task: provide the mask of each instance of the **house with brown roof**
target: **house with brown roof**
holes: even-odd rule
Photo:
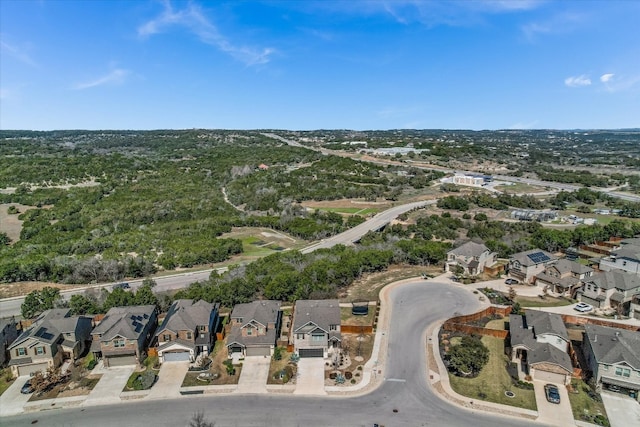
[[[215,333],[218,322],[219,303],[208,303],[204,300],[180,299],[174,302],[169,309],[161,325],[155,335],[158,342],[158,356],[161,362],[180,361],[188,361],[195,362],[199,355],[207,356],[213,348]]]
[[[281,302],[273,300],[261,300],[243,304],[236,304],[230,316],[231,331],[227,337],[227,349],[229,358],[251,356],[269,356],[273,355],[281,325],[282,313],[280,309]]]
[[[485,267],[489,267],[495,264],[497,254],[491,251],[483,244],[469,241],[456,248],[450,250],[447,254],[447,259],[445,263],[445,272],[453,271],[458,266],[462,267],[464,275],[474,276],[483,272]]]

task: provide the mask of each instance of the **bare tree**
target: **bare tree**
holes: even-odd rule
[[[215,427],[215,423],[213,422],[208,421],[204,416],[204,411],[198,411],[194,413],[189,422],[188,427]]]

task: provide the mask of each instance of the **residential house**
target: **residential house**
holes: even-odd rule
[[[473,276],[477,275],[483,272],[485,267],[489,267],[495,264],[497,254],[491,251],[483,244],[469,241],[454,249],[450,250],[447,254],[447,260],[445,264],[445,271],[455,271],[455,266],[460,266],[464,270],[463,274]]]
[[[6,362],[9,360],[9,355],[8,351],[9,347],[14,341],[18,335],[17,323],[13,317],[11,318],[4,318],[0,319],[0,367],[4,367]]]
[[[511,347],[511,358],[512,362],[518,363],[518,373],[523,379],[528,374],[532,379],[561,384],[570,384],[573,368],[571,359],[568,353],[569,345],[569,337],[561,316],[557,314],[539,311],[527,310],[525,315],[510,314],[509,319],[509,327]]]
[[[533,284],[537,275],[545,271],[547,266],[558,259],[556,256],[546,251],[538,249],[534,249],[512,255],[509,259],[509,265],[508,274],[524,283]]]
[[[591,324],[586,324],[583,342],[583,351],[587,364],[593,375],[597,387],[617,390],[632,395],[640,402],[640,332]]]
[[[593,274],[594,270],[591,268],[574,261],[566,259],[560,259],[555,262],[547,265],[544,271],[535,277],[535,284],[543,288],[548,286],[550,291],[567,297],[574,298],[576,293],[582,286],[583,282]]]
[[[161,325],[155,335],[158,342],[158,355],[161,362],[178,361],[188,361],[195,362],[198,355],[207,356],[213,348],[215,333],[218,323],[219,303],[211,303],[201,300],[196,302],[190,299],[181,299],[175,301],[169,309]]]
[[[105,367],[133,365],[138,364],[144,359],[147,349],[157,325],[157,313],[155,305],[145,305],[143,306],[113,307],[108,311],[103,319],[92,331],[93,341],[91,349],[97,358],[103,358]]]
[[[634,242],[639,239],[630,239],[621,241],[621,247],[612,251],[609,256],[605,257],[600,260],[599,269],[603,271],[611,271],[616,269],[628,272],[640,276],[640,244],[629,242]]]
[[[585,280],[584,284],[578,292],[578,299],[600,309],[606,309],[611,308],[617,311],[621,315],[629,315],[631,302],[635,294],[640,294],[640,276],[627,272],[619,270],[612,270],[598,273]]]
[[[322,357],[326,358],[340,347],[342,337],[340,332],[341,314],[338,300],[297,300],[293,312],[294,319],[292,335],[294,350],[300,357]]]
[[[633,318],[638,319],[640,320],[640,294],[635,294],[632,298],[630,305],[629,317]]]
[[[9,347],[10,359],[9,365],[14,376],[31,375],[38,371],[43,371],[60,366],[65,359],[76,359],[82,355],[91,336],[92,318],[84,316],[72,316],[69,309],[50,309],[39,315],[31,325],[21,333]]]
[[[272,356],[280,330],[282,315],[280,308],[281,301],[265,300],[242,304],[236,304],[230,316],[231,331],[227,337],[227,348],[229,357],[240,356]]]

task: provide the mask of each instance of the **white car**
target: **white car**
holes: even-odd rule
[[[574,308],[574,310],[581,312],[589,312],[593,310],[593,307],[590,305],[583,302],[581,302],[575,305]]]

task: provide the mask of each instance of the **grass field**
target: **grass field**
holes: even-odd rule
[[[565,306],[573,304],[572,300],[561,298],[557,298],[548,296],[544,299],[537,297],[533,297],[517,296],[514,301],[518,302],[523,308],[532,307],[556,307]]]
[[[599,397],[597,399],[593,399],[589,394],[590,389],[588,385],[581,380],[572,379],[572,386],[574,392],[569,391],[569,398],[574,418],[573,419],[593,422],[593,417],[600,416],[604,417],[606,420],[606,411],[604,405]],[[592,392],[592,396],[597,396]]]
[[[369,310],[368,314],[363,316],[359,315],[357,316],[352,314],[352,310],[351,307],[341,307],[341,323],[347,325],[353,325],[357,326],[368,325],[372,325],[375,316],[376,308],[375,306],[369,306]]]
[[[497,338],[486,336],[481,340],[490,350],[490,357],[487,364],[476,378],[463,378],[450,374],[449,377],[452,388],[459,394],[467,397],[533,410],[537,410],[534,391],[517,388],[512,385],[512,381],[505,367],[508,359],[504,352],[504,340]],[[515,397],[510,398],[504,395],[505,391],[511,391],[515,393]]]

